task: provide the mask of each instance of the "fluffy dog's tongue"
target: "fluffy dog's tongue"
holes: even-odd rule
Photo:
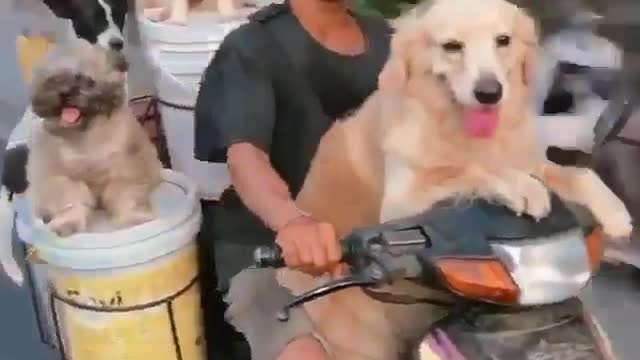
[[[74,107],[64,107],[61,112],[61,116],[60,117],[64,126],[65,125],[71,126],[76,124],[79,120],[81,116],[81,112],[78,108]]]
[[[494,134],[498,124],[499,119],[498,110],[497,108],[477,108],[466,110],[464,114],[464,127],[466,135],[473,137],[485,138],[490,137]]]

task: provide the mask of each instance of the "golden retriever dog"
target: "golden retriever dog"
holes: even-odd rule
[[[37,215],[47,222],[50,229],[63,237],[87,230],[93,211],[100,207],[108,210],[118,228],[136,225],[153,219],[150,203],[150,193],[160,182],[161,165],[155,148],[128,106],[126,92],[126,76],[127,64],[120,52],[80,41],[70,49],[60,49],[34,77],[31,100],[33,112],[44,120],[35,129],[29,144],[30,155],[27,165],[28,194],[32,201]]]
[[[485,198],[505,205],[517,213],[542,218],[550,211],[550,188],[566,201],[587,206],[608,236],[627,239],[632,229],[631,218],[624,205],[590,169],[557,166],[547,161],[538,143],[529,103],[538,45],[535,23],[525,12],[505,0],[436,0],[419,6],[393,23],[396,30],[392,40],[390,57],[379,77],[379,88],[354,115],[335,124],[322,139],[297,202],[300,208],[334,225],[339,235],[345,235],[355,227],[374,224],[411,215],[426,210],[439,201],[452,196]],[[446,313],[447,309],[424,304],[396,305],[378,302],[357,289],[348,289],[309,303],[305,307],[314,325],[316,334],[335,360],[371,359],[388,360],[398,359],[409,344],[424,333],[427,327]],[[289,269],[280,269],[278,275],[279,282],[297,294],[324,283],[328,278],[317,278]],[[398,282],[388,288],[390,292],[409,291],[412,295],[438,297],[444,294]]]

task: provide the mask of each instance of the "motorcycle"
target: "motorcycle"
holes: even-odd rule
[[[343,261],[350,266],[350,275],[329,282],[297,297],[283,308],[277,316],[281,321],[287,321],[289,309],[348,287],[360,287],[378,301],[394,301],[373,295],[377,286],[390,284],[399,279],[408,279],[426,287],[442,289],[453,295],[456,300],[449,302],[433,301],[450,309],[449,315],[434,324],[415,346],[411,359],[423,360],[615,360],[605,333],[594,318],[584,310],[577,296],[598,268],[603,252],[603,238],[599,229],[577,217],[554,195],[551,214],[539,222],[527,216],[518,216],[506,208],[480,200],[464,202],[446,202],[416,216],[356,230],[343,239]],[[279,246],[257,247],[255,254],[255,268],[284,266]]]

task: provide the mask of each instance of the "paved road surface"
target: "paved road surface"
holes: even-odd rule
[[[640,360],[640,276],[634,279],[628,267],[604,270],[595,280],[593,286],[584,290],[583,299],[593,309],[611,336],[614,347],[621,360]],[[3,274],[0,274],[0,337],[0,360],[51,360],[56,359],[55,355],[40,343],[28,288],[18,288],[12,285]],[[20,19],[3,16],[0,12],[0,78],[0,149],[3,149],[10,130],[17,120],[24,106],[26,95],[26,88],[21,82],[20,74],[15,61],[14,41]],[[0,152],[0,169],[2,162],[2,157]]]

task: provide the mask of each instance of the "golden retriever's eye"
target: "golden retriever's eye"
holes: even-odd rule
[[[511,39],[508,35],[500,35],[496,37],[496,45],[499,47],[505,47],[510,45]]]
[[[453,53],[462,51],[464,47],[464,45],[461,41],[452,40],[446,42],[442,44],[442,49],[447,52]]]

